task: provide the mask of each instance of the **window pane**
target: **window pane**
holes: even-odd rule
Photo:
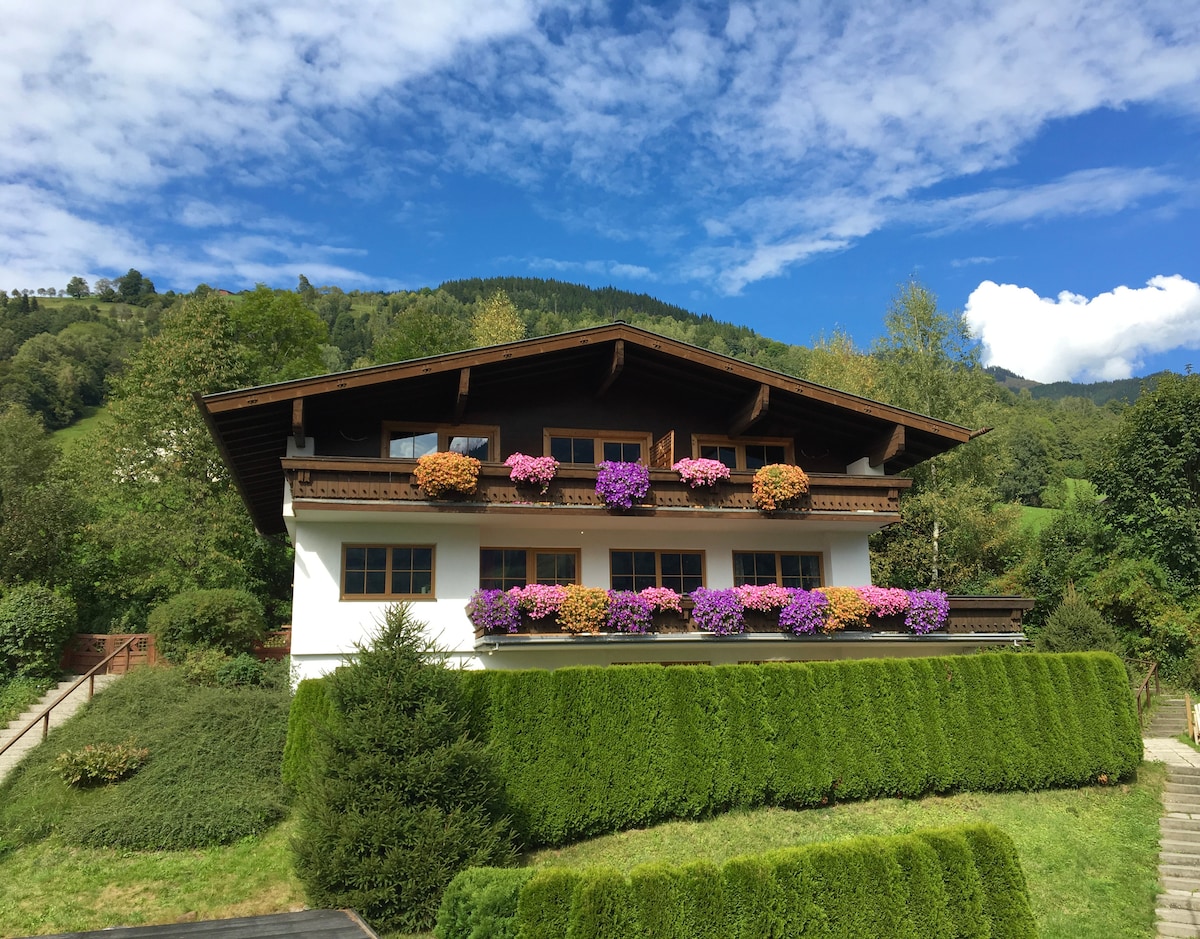
[[[366,566],[368,570],[382,571],[386,570],[387,549],[384,547],[371,547],[366,549]]]
[[[344,592],[347,594],[361,594],[365,593],[365,574],[362,570],[357,571],[347,570],[345,576],[345,588]]]
[[[411,578],[411,593],[415,595],[418,594],[432,594],[432,571],[413,571]]]
[[[412,549],[412,559],[413,569],[415,570],[432,572],[432,564],[433,548],[416,548]]]
[[[652,577],[656,574],[656,556],[654,551],[642,551],[640,552],[633,552],[633,559],[634,573],[638,575],[648,575]]]
[[[392,570],[407,571],[412,569],[412,548],[394,548],[392,551]]]
[[[786,448],[781,445],[772,445],[764,447],[766,463],[782,463],[786,462]]]
[[[606,461],[619,462],[623,461],[622,450],[622,445],[617,442],[603,442],[603,459]]]
[[[625,551],[613,551],[610,556],[611,572],[615,575],[632,575],[633,571],[633,552]]]
[[[686,575],[701,575],[703,566],[702,557],[699,553],[686,553],[681,556],[681,566],[682,572]]]
[[[575,554],[569,553],[537,552],[535,556],[535,571],[537,582],[541,584],[571,584],[576,582],[575,571]]]
[[[702,576],[698,574],[694,575],[685,574],[683,578],[681,587],[677,592],[684,593],[689,593],[703,586],[703,580]]]
[[[755,574],[754,555],[750,553],[740,552],[733,553],[734,585],[739,586],[746,584],[755,584]]]
[[[437,451],[438,441],[437,432],[415,432],[393,431],[390,438],[389,449],[389,456],[396,458],[416,458]]]
[[[478,436],[452,436],[449,441],[449,451],[460,453],[485,461],[489,460],[489,438]]]
[[[642,445],[639,443],[621,443],[622,462],[638,462],[642,457]]]
[[[746,463],[746,469],[757,469],[767,465],[767,447],[760,445],[747,444],[745,445]]]
[[[812,589],[822,585],[820,555],[800,555],[802,586],[806,589]]]
[[[506,588],[512,586],[525,586],[527,575],[527,558],[525,550],[504,550],[503,555],[503,564],[504,570],[503,575],[506,582]]]
[[[404,571],[393,571],[391,582],[391,593],[399,595],[410,595],[412,592],[412,573],[406,570]]]
[[[677,553],[661,553],[660,558],[662,572],[664,576],[676,576],[682,574],[682,564],[681,555]]]
[[[347,570],[355,570],[362,571],[365,567],[366,549],[362,547],[348,547],[346,550],[346,566]]]
[[[386,593],[387,583],[386,571],[379,571],[368,571],[366,574],[366,579],[365,594],[382,594]]]
[[[556,460],[561,463],[567,463],[576,462],[573,458],[572,442],[571,438],[565,437],[552,437],[550,439],[550,455]]]
[[[781,586],[797,588],[804,586],[802,582],[800,554],[781,554],[779,559],[780,563]]]
[[[704,445],[699,448],[701,458],[716,460],[722,463],[730,469],[737,469],[737,459],[736,448],[732,446]]]

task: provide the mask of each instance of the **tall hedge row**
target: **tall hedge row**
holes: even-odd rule
[[[991,654],[935,658],[707,667],[638,666],[463,673],[476,726],[493,745],[517,828],[528,844],[559,844],[600,833],[759,805],[807,806],[838,800],[917,795],[933,791],[1034,789],[1127,778],[1141,761],[1141,741],[1123,664],[1109,653]]]
[[[982,825],[805,846],[731,860],[722,867],[704,861],[682,867],[646,864],[626,874],[610,869],[473,869],[458,875],[444,894],[435,935],[440,939],[562,939],[625,939],[631,935],[653,939],[746,939],[887,936],[897,939],[950,939],[956,937],[1023,939],[1037,935],[1026,884],[1012,841],[997,827]]]

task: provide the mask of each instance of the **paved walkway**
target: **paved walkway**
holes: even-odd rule
[[[1149,761],[1162,762],[1170,766],[1183,766],[1200,768],[1200,752],[1175,738],[1145,738],[1143,742],[1144,746],[1144,760]]]

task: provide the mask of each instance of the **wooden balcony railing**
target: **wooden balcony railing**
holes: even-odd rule
[[[536,488],[512,483],[508,468],[499,463],[484,463],[476,493],[459,499],[430,500],[411,477],[416,461],[385,459],[287,458],[281,461],[292,492],[293,502],[366,501],[454,511],[527,510],[574,507],[586,510],[604,507],[595,491],[596,471],[590,467],[561,467],[544,495]],[[795,511],[776,513],[793,516],[806,513],[898,514],[900,492],[912,484],[907,478],[811,474],[809,493]],[[692,489],[671,470],[651,469],[651,492],[630,514],[692,509],[708,513],[756,511],[751,494],[753,471],[733,471],[730,480],[712,488]]]

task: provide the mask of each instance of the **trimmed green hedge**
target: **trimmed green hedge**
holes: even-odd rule
[[[1132,775],[1142,758],[1141,738],[1123,664],[1109,653],[1044,654],[1028,653],[750,666],[688,667],[637,666],[463,673],[476,724],[498,756],[515,825],[527,844],[559,844],[601,833],[760,805],[809,806],[833,801],[959,790],[1024,790],[1112,781]]]
[[[310,767],[314,738],[317,727],[329,719],[333,709],[328,693],[328,685],[323,679],[306,679],[299,682],[292,699],[289,711],[286,740],[281,771],[282,781],[290,792],[297,793],[304,787]]]
[[[441,939],[621,939],[634,935],[648,939],[737,939],[888,936],[897,939],[951,939],[957,937],[1020,939],[1037,936],[1026,884],[1012,841],[995,826],[980,825],[798,847],[732,860],[722,867],[703,862],[675,868],[664,865],[637,866],[628,876],[612,869],[472,869],[458,875],[445,892],[434,935]]]

